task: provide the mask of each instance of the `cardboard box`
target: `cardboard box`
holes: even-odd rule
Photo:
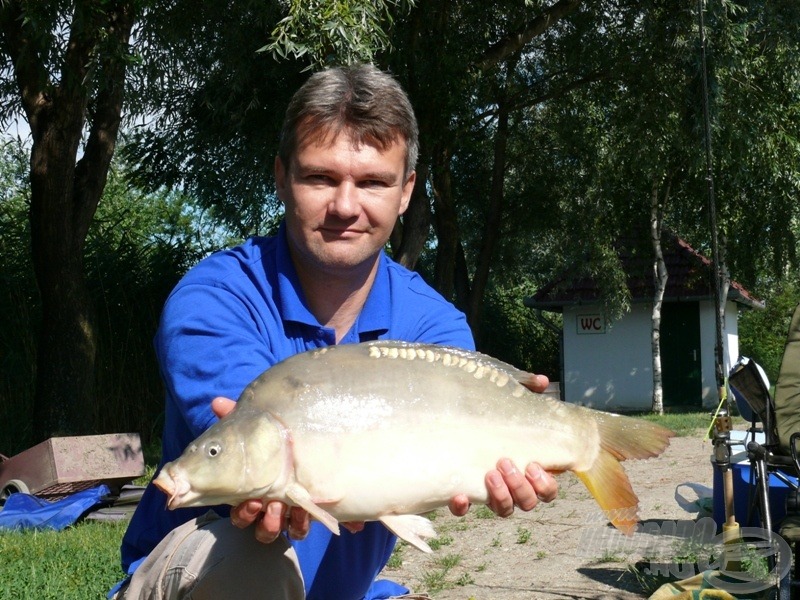
[[[0,494],[4,497],[13,492],[26,492],[52,500],[104,483],[114,490],[144,474],[145,467],[139,435],[135,433],[111,434],[51,438],[0,463]]]

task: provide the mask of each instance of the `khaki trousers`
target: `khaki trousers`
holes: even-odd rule
[[[137,569],[128,585],[115,595],[117,600],[223,600],[227,599],[290,600],[302,600],[304,596],[303,580],[294,550],[282,535],[271,544],[263,544],[255,539],[253,528],[240,529],[232,525],[228,519],[224,519],[210,511],[204,516],[181,525],[168,534]]]

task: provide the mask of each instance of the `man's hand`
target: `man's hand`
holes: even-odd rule
[[[524,474],[520,472],[515,464],[507,458],[501,458],[497,464],[497,468],[488,472],[484,479],[489,497],[488,505],[498,516],[507,517],[513,513],[515,505],[526,512],[532,509],[541,501],[549,502],[556,498],[558,490],[557,480],[537,463],[527,464]],[[466,514],[470,506],[469,499],[464,495],[459,495],[450,500],[449,507],[454,516],[462,516]],[[532,374],[523,384],[534,392],[544,392],[550,382],[546,376]]]
[[[234,525],[243,529],[255,523],[255,538],[264,543],[269,543],[275,540],[282,531],[286,530],[290,538],[298,540],[304,539],[308,534],[310,527],[310,516],[304,509],[297,507],[289,507],[280,501],[272,501],[265,504],[261,499],[251,499],[243,502],[231,509],[231,520]],[[217,397],[212,402],[212,410],[220,419],[232,411],[236,404],[233,400],[222,397]],[[360,531],[365,527],[363,522],[341,523],[344,528],[353,533]]]
[[[287,531],[289,536],[294,539],[302,539],[306,537],[309,531],[310,521],[308,513],[303,509],[296,507],[289,508],[286,504],[276,501],[269,502],[265,504],[259,499],[251,499],[243,502],[231,509],[231,520],[234,525],[243,529],[255,523],[255,538],[262,542],[267,543],[274,541],[283,530]],[[232,411],[236,404],[233,400],[222,397],[216,397],[212,402],[211,407],[213,411],[220,419]]]
[[[506,457],[497,462],[497,468],[488,472],[485,478],[485,482],[489,498],[487,505],[499,516],[508,518],[513,512],[515,506],[525,511],[532,510],[540,501],[549,502],[556,498],[558,490],[558,484],[554,477],[546,471],[537,463],[528,464],[524,473],[520,472],[514,463]],[[450,510],[456,516],[463,516],[468,512],[470,505],[468,497],[462,494],[455,497],[449,503]]]

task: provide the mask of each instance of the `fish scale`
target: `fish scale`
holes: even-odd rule
[[[535,376],[483,354],[442,346],[390,341],[324,347],[298,354],[268,369],[244,390],[234,410],[200,436],[181,457],[163,467],[154,483],[169,496],[168,508],[226,503],[234,505],[251,498],[280,501],[303,508],[338,535],[338,522],[379,520],[400,537],[423,551],[431,550],[424,539],[434,534],[430,521],[418,515],[447,504],[454,495],[466,494],[472,503],[488,501],[484,478],[502,457],[523,465],[533,461],[553,472],[572,470],[583,481],[613,525],[629,534],[636,526],[638,500],[619,460],[657,456],[665,449],[672,432],[652,423],[565,403],[528,389]]]

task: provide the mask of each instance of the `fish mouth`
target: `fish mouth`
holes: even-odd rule
[[[187,497],[190,491],[190,487],[187,481],[179,475],[174,475],[168,471],[165,467],[153,481],[153,484],[160,490],[168,496],[167,506],[171,511],[187,504]]]

